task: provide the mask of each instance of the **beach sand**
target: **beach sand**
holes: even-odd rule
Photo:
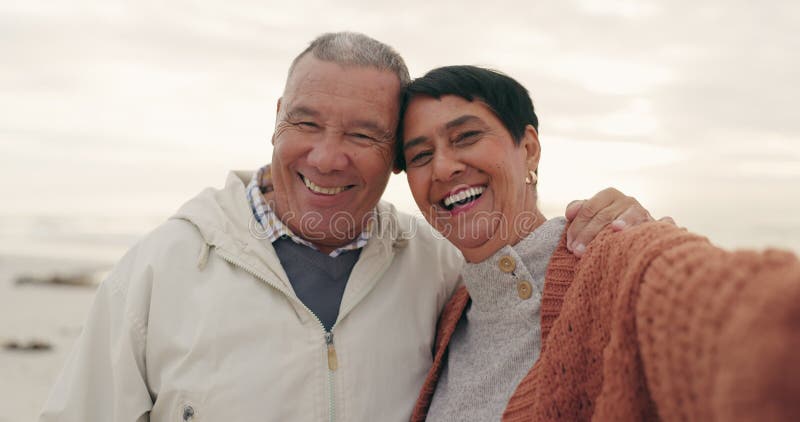
[[[19,284],[15,281],[20,277],[29,276],[47,278],[55,274],[87,274],[93,277],[107,267],[108,263],[59,260],[43,258],[0,256],[0,345],[12,342],[25,346],[32,341],[44,342],[52,347],[46,350],[23,350],[0,346],[0,396],[2,400],[0,422],[35,421],[43,404],[73,345],[80,332],[96,291],[95,286],[79,286],[32,282]]]

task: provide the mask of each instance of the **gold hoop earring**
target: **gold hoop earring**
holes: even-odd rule
[[[528,184],[536,184],[538,181],[538,177],[535,171],[531,169],[525,179],[525,183]]]

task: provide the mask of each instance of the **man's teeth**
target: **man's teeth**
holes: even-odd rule
[[[475,199],[479,196],[485,191],[485,187],[473,187],[459,192],[453,195],[448,196],[443,200],[443,204],[448,208],[455,204],[461,203],[462,202],[466,203],[471,201]]]
[[[313,192],[320,194],[329,195],[334,195],[344,191],[348,188],[347,186],[341,187],[327,187],[329,188],[319,186],[315,184],[309,179],[305,177],[301,177],[307,188]]]

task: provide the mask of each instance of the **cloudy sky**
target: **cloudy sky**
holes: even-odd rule
[[[137,234],[166,216],[206,185],[221,186],[228,169],[254,168],[270,160],[275,108],[290,60],[318,33],[340,30],[362,31],[397,48],[405,56],[413,77],[442,64],[476,64],[503,70],[529,87],[540,117],[543,152],[540,180],[540,202],[547,216],[557,216],[570,199],[585,197],[608,185],[635,196],[657,216],[672,215],[679,223],[727,247],[776,245],[800,250],[800,83],[799,2],[790,1],[578,0],[546,1],[402,1],[391,7],[364,2],[170,1],[52,1],[0,2],[0,134],[0,235],[28,236],[19,226],[31,221],[80,221],[81,230],[114,231],[126,220]],[[393,178],[385,197],[409,212],[415,209],[402,176]],[[49,235],[48,228],[37,228],[39,235]]]

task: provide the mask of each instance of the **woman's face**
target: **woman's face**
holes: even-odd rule
[[[519,145],[515,144],[510,133],[486,104],[478,100],[470,102],[458,96],[448,95],[439,99],[423,96],[412,98],[403,120],[403,151],[407,167],[408,182],[415,201],[427,220],[450,241],[460,249],[468,261],[477,262],[487,258],[503,246],[516,243],[530,232],[531,219],[541,215],[536,208],[536,196],[534,188],[524,182],[528,172],[537,168],[540,151],[536,130],[529,124]]]

